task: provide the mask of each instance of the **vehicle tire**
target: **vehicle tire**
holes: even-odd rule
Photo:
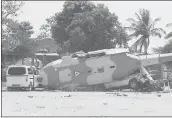
[[[134,78],[130,80],[129,83],[129,87],[132,89],[137,90],[138,88],[138,84],[137,79]]]

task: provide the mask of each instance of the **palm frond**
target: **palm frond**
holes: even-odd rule
[[[138,23],[138,21],[136,21],[136,20],[132,18],[128,18],[127,21],[133,23]]]
[[[162,37],[161,33],[157,32],[154,32],[150,35],[154,36],[158,36],[160,39]]]
[[[155,24],[162,19],[160,18],[156,18],[151,24],[149,27],[149,29],[154,28]]]
[[[131,23],[130,27],[131,27],[135,28],[140,29],[140,24],[139,21],[136,25],[136,23]]]
[[[138,28],[132,27],[124,27],[124,29],[134,31],[140,30]]]
[[[136,16],[139,21],[143,21],[142,20],[138,14],[136,12],[135,14]]]
[[[145,24],[147,25],[145,26],[148,26],[150,22],[151,18],[150,20],[150,14],[149,10],[145,9],[140,9],[139,13],[140,13],[141,18],[140,22],[141,21]]]
[[[145,16],[142,16],[142,20],[146,25],[147,27],[149,25],[151,18],[150,19],[150,14],[151,13],[147,12],[143,15]]]
[[[137,36],[141,35],[140,31],[136,31],[128,36],[131,38],[132,37],[139,37]]]
[[[172,23],[170,23],[165,26],[168,27],[172,26]]]
[[[162,34],[166,34],[166,31],[161,28],[155,28],[151,30],[151,34],[155,32],[158,33]]]
[[[167,34],[165,38],[167,39],[172,37],[172,32],[171,32]]]

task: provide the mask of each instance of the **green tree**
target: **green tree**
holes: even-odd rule
[[[62,49],[68,50],[69,52],[73,52],[82,50],[86,52],[89,51],[101,49],[106,48],[112,48],[114,45],[112,41],[117,37],[117,33],[121,33],[120,37],[125,37],[126,33],[122,28],[120,30],[120,24],[118,20],[118,18],[115,14],[110,12],[108,8],[102,4],[95,5],[91,2],[89,1],[66,1],[63,8],[62,12],[57,13],[52,17],[47,20],[51,23],[51,29],[52,37]],[[125,42],[126,44],[127,40],[123,40],[121,44],[121,47]],[[123,31],[122,33],[119,31]]]
[[[45,24],[41,25],[41,26],[39,30],[38,39],[44,39],[52,37],[51,36],[50,29],[50,25],[48,24]]]
[[[54,24],[51,28],[52,36],[60,47],[65,47],[67,46],[68,48],[71,47],[71,41],[68,40],[71,39],[75,39],[71,37],[70,36],[71,34],[70,31],[75,29],[72,27],[77,27],[74,25],[78,25],[80,24],[75,21],[80,19],[76,19],[79,13],[82,14],[83,14],[87,11],[88,12],[92,10],[95,6],[92,2],[84,1],[66,1],[63,6],[63,8],[62,12],[57,13],[52,17],[48,20],[46,21],[49,21],[49,25],[50,23]],[[73,31],[74,32],[75,32],[72,36],[75,34],[76,34],[77,30]],[[62,45],[66,44],[65,45],[65,46]]]
[[[165,39],[166,37],[167,39],[172,37],[172,31],[171,31],[166,35]],[[166,27],[172,27],[172,23],[170,23],[166,25],[168,26]]]
[[[18,1],[5,1],[3,0],[2,3],[2,13],[1,11],[2,15],[1,14],[2,18],[2,22],[1,20],[2,28],[2,40],[4,40],[8,37],[9,37],[10,34],[12,34],[14,29],[15,29],[16,25],[15,23],[16,23],[12,18],[12,17],[16,17],[18,14],[20,9],[24,4],[24,2]]]
[[[116,31],[114,35],[115,35],[115,37],[114,44],[116,48],[116,45],[119,45],[120,49],[121,47],[128,48],[128,42],[130,39],[129,35],[127,33],[125,28],[121,26],[120,25],[117,29],[116,27]]]
[[[11,52],[17,53],[21,56],[23,57],[30,56],[34,51],[34,47],[35,43],[33,42],[36,42],[30,39],[31,35],[35,32],[33,32],[33,28],[29,22],[25,21],[24,21],[20,23],[18,23],[16,22],[17,25],[12,34],[11,33],[8,39],[7,38],[8,44],[8,50]]]
[[[137,20],[136,20],[132,18],[126,19],[132,24],[128,27],[125,27],[128,29],[134,32],[129,36],[138,38],[136,42],[132,46],[135,51],[141,52],[142,50],[143,47],[144,49],[144,53],[147,54],[148,47],[150,43],[150,37],[153,36],[157,36],[161,38],[162,34],[165,34],[165,31],[161,28],[155,28],[155,24],[159,21],[160,21],[160,18],[157,18],[154,20],[151,19],[150,11],[145,9],[140,9],[139,13],[135,13]],[[140,46],[139,50],[137,50],[139,46]]]

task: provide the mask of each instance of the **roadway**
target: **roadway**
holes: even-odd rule
[[[2,116],[172,116],[172,111],[171,113],[172,105],[172,93],[146,93],[124,92],[63,92],[55,91],[57,92],[39,91],[31,91],[22,92],[24,91],[19,92],[13,91],[12,92],[4,91],[2,94]]]

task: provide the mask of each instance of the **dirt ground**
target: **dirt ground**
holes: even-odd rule
[[[2,116],[172,116],[172,93],[144,93],[124,92],[50,92],[46,91],[18,92],[9,92],[5,91],[7,92],[2,92]]]

